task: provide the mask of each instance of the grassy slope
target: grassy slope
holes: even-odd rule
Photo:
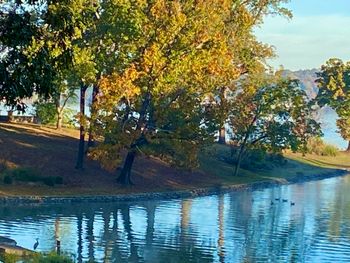
[[[337,168],[350,169],[350,153],[344,152],[339,152],[337,156],[335,157],[326,156],[310,155],[305,156],[307,157],[303,157],[299,154],[287,153],[286,156],[291,159],[302,163],[325,168]]]
[[[0,182],[0,195],[65,195],[108,194],[193,189],[200,187],[207,187],[215,185],[227,185],[247,183],[270,180],[277,180],[281,181],[302,174],[306,176],[317,175],[330,172],[332,168],[342,167],[347,168],[346,164],[350,164],[350,155],[341,153],[337,158],[314,156],[302,157],[296,154],[287,154],[289,159],[287,166],[268,171],[256,173],[241,169],[239,177],[232,177],[233,167],[219,160],[218,156],[229,150],[225,146],[215,145],[210,153],[202,153],[200,157],[201,170],[192,173],[175,169],[158,160],[142,157],[137,159],[133,172],[133,178],[136,185],[127,189],[115,183],[116,174],[103,171],[96,162],[88,160],[84,171],[78,171],[74,169],[78,139],[78,132],[74,130],[67,130],[57,131],[51,128],[32,125],[6,124],[0,123],[0,164],[5,163],[11,168],[17,167],[34,168],[41,174],[47,176],[62,176],[65,182],[64,186],[49,187],[41,184],[25,184],[5,185]]]
[[[348,154],[340,153],[342,157],[342,162],[338,161],[338,157],[325,157],[313,155],[308,155],[304,158],[299,154],[288,153],[284,156],[288,158],[288,163],[282,167],[277,167],[272,170],[255,172],[242,169],[241,168],[239,174],[242,176],[236,177],[232,177],[233,167],[221,161],[214,157],[216,155],[223,155],[225,151],[228,151],[227,147],[218,145],[214,146],[214,152],[210,155],[201,155],[201,166],[204,171],[217,176],[223,178],[226,184],[232,184],[247,183],[268,180],[277,180],[282,182],[289,178],[293,178],[297,176],[308,176],[326,174],[331,172],[339,168],[346,168],[345,165],[337,165],[343,163],[350,163],[350,155]],[[320,162],[323,160],[330,165],[325,165]]]

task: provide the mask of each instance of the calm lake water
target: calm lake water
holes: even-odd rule
[[[61,239],[61,250],[70,255],[78,262],[168,262],[342,262],[350,262],[350,176],[346,176],[319,181],[285,186],[253,191],[244,191],[191,199],[126,203],[56,205],[35,207],[0,207],[0,235],[13,238],[23,247],[32,248],[36,238],[39,238],[38,250],[47,252],[55,249],[55,239]],[[288,199],[288,202],[275,201],[275,198]],[[290,201],[296,202],[294,206],[290,206]]]

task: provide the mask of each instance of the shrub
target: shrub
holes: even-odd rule
[[[36,115],[42,124],[54,124],[56,120],[56,107],[55,103],[51,102],[39,101],[40,102],[35,102],[33,106],[35,107],[35,111]]]
[[[276,166],[283,166],[287,164],[288,162],[286,158],[284,158],[283,154],[279,153],[272,153],[267,156],[267,160],[273,163],[275,167]]]
[[[57,253],[53,252],[46,255],[47,254],[37,254],[27,261],[25,262],[36,263],[73,263],[72,258],[71,260],[68,256],[62,255],[58,255]]]
[[[17,168],[10,170],[12,175],[14,179],[18,181],[29,182],[37,182],[41,181],[41,177],[38,171],[35,170],[31,168]]]
[[[322,155],[327,156],[331,156],[335,157],[337,155],[338,151],[338,150],[335,146],[331,145],[325,145],[325,146],[322,151]]]
[[[284,166],[287,164],[287,161],[281,153],[268,153],[261,149],[248,149],[243,156],[240,167],[246,170],[254,171],[265,170],[271,170],[275,167]],[[231,147],[231,153],[229,157],[227,153],[226,156],[222,155],[217,156],[221,160],[227,163],[232,165],[236,165],[236,160],[238,152],[238,147]]]
[[[19,262],[19,258],[20,260],[19,256],[11,254],[0,254],[0,262],[13,263]]]
[[[323,140],[319,137],[312,137],[314,138],[310,138],[307,143],[307,152],[311,154],[313,153],[317,155],[321,155],[322,151],[323,147],[324,149],[324,144]]]
[[[7,168],[7,166],[5,162],[2,162],[0,159],[0,173],[4,172]]]
[[[55,184],[55,179],[57,178],[53,177],[43,177],[42,180],[44,184],[50,186],[54,186]]]
[[[5,184],[12,184],[13,182],[13,177],[9,175],[5,175],[3,181]]]
[[[55,177],[55,184],[63,184],[63,177],[59,176]]]
[[[39,172],[34,169],[30,168],[15,168],[13,169],[9,169],[5,170],[4,175],[3,182],[6,184],[12,184],[14,180],[15,181],[24,182],[41,182],[49,186],[53,186],[56,184],[63,184],[63,178],[59,176],[55,177],[47,176],[46,177],[42,176]]]
[[[313,154],[325,156],[336,156],[338,152],[338,148],[332,145],[328,144],[325,143],[321,138],[317,137],[315,138],[310,138],[308,141],[307,147],[308,149],[308,153]]]

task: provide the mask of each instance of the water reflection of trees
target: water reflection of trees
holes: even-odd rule
[[[53,207],[38,206],[14,208],[16,207],[0,207],[0,215],[2,220],[8,222],[17,222],[26,221],[39,222],[39,224],[48,224],[47,220],[53,223],[53,233],[48,235],[55,239],[65,240],[65,235],[72,235],[76,236],[76,245],[75,258],[77,262],[165,262],[213,262],[212,256],[209,254],[196,243],[197,238],[195,237],[190,225],[191,217],[191,200],[186,200],[182,201],[178,201],[181,205],[181,211],[174,211],[179,219],[178,225],[172,229],[167,229],[165,233],[161,231],[156,233],[155,217],[158,203],[153,201],[138,203],[136,208],[145,211],[146,217],[142,218],[133,219],[131,215],[131,207],[129,203],[111,204],[104,204],[101,208],[98,204],[90,205],[80,205],[76,206],[68,205],[64,206],[57,205]],[[75,218],[70,223],[76,230],[71,232],[62,231],[61,218]],[[133,223],[136,224],[143,219],[146,226],[145,233],[146,234],[142,235],[134,230]],[[62,243],[62,252],[67,244]],[[55,247],[51,247],[47,250],[53,250]]]
[[[294,186],[284,193],[280,188],[257,192],[243,192],[198,199],[174,200],[165,202],[157,201],[147,201],[130,204],[126,203],[65,205],[32,207],[0,207],[0,222],[12,222],[14,228],[22,222],[35,222],[39,224],[53,224],[46,236],[55,239],[62,239],[62,252],[66,249],[74,252],[77,262],[93,261],[98,262],[251,262],[261,261],[282,262],[301,262],[317,251],[323,238],[335,243],[339,241],[350,243],[350,193],[348,192],[350,181],[344,179],[343,183],[337,184],[330,189],[316,183],[311,185],[306,189],[301,186]],[[269,202],[282,194],[288,198],[295,197],[296,207],[281,203],[271,206]],[[55,248],[49,246],[44,249],[51,250]],[[200,214],[206,218],[198,218]]]

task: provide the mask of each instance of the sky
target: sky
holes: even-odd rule
[[[266,18],[264,23],[261,27],[256,29],[256,33],[259,40],[274,46],[278,57],[268,62],[276,68],[282,65],[287,69],[293,70],[319,68],[327,60],[332,57],[336,57],[346,61],[350,60],[350,0],[292,0],[286,6],[292,11],[293,15],[292,19],[276,16],[271,16]]]
[[[345,61],[350,61],[350,0],[292,0],[286,6],[292,11],[293,15],[292,19],[276,16],[270,16],[265,19],[264,24],[255,30],[255,32],[259,40],[274,46],[276,51],[277,57],[267,62],[276,69],[281,65],[286,69],[294,70],[319,68],[323,64],[330,58],[334,57],[339,58]],[[328,143],[333,144],[342,149],[347,146],[347,142],[343,140],[337,131],[336,122],[337,116],[335,112],[329,111],[322,118],[321,122],[324,135],[323,139]]]

